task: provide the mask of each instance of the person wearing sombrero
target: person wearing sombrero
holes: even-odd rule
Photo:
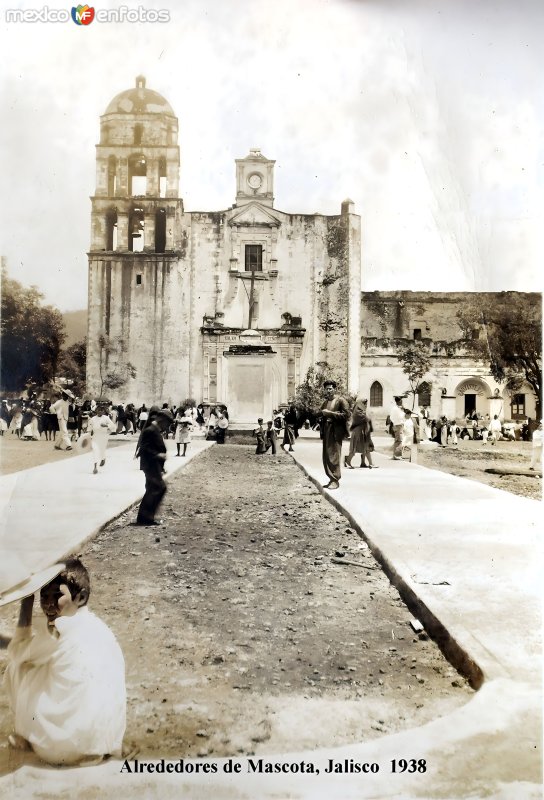
[[[164,465],[166,458],[166,446],[162,434],[173,423],[174,417],[167,408],[160,409],[157,405],[150,409],[147,424],[142,430],[136,450],[135,457],[140,457],[140,469],[144,472],[146,481],[144,497],[141,502],[135,524],[145,526],[162,524],[155,520],[155,514],[166,492],[167,488],[163,477]]]
[[[60,389],[60,396],[55,403],[51,404],[51,412],[56,414],[60,433],[60,442],[54,446],[56,450],[72,450],[71,441],[68,431],[68,421],[70,414],[70,400],[75,400],[75,397],[71,391],[67,389]]]
[[[89,573],[79,559],[69,558],[25,579],[6,591],[0,591],[0,606],[21,599],[18,625],[7,649],[7,666],[4,678],[4,684],[13,714],[14,732],[7,738],[11,747],[17,749],[32,749],[40,759],[55,765],[91,765],[110,755],[121,756],[126,719],[125,664],[117,639],[107,625],[90,611],[87,605],[91,588]],[[34,592],[39,591],[43,617],[33,620]]]
[[[337,384],[334,380],[326,380],[323,384],[325,400],[321,407],[319,414],[321,422],[321,432],[323,443],[322,457],[324,470],[330,481],[323,487],[331,490],[338,489],[341,476],[341,457],[342,443],[345,438],[349,438],[349,432],[347,426],[350,414],[349,407],[346,400],[336,392]]]

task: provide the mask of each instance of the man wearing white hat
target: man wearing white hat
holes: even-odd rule
[[[51,413],[56,413],[58,421],[60,435],[60,439],[59,443],[55,445],[55,449],[60,450],[72,450],[71,442],[67,426],[69,415],[69,400],[75,398],[72,392],[66,389],[61,389],[61,395],[55,403],[51,404]]]

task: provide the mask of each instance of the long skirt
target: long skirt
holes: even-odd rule
[[[288,444],[290,448],[294,447],[295,441],[295,434],[293,426],[289,424],[285,424],[284,432],[283,445]]]
[[[361,453],[361,461],[363,465],[366,457],[370,466],[372,464],[370,446],[370,434],[365,434],[360,425],[350,430],[350,447],[348,456],[346,458],[346,462],[350,464],[355,453]]]
[[[105,460],[107,447],[109,436],[109,431],[106,436],[101,436],[94,432],[92,439],[92,450],[94,458],[95,463]]]

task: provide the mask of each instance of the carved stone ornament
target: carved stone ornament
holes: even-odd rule
[[[457,391],[457,396],[462,396],[467,393],[471,394],[475,394],[479,396],[483,395],[485,391],[483,386],[479,383],[467,381],[460,385]]]

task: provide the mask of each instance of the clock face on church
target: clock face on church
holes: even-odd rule
[[[256,189],[260,188],[263,182],[262,176],[258,173],[252,173],[248,176],[247,181],[249,185],[252,189]]]

